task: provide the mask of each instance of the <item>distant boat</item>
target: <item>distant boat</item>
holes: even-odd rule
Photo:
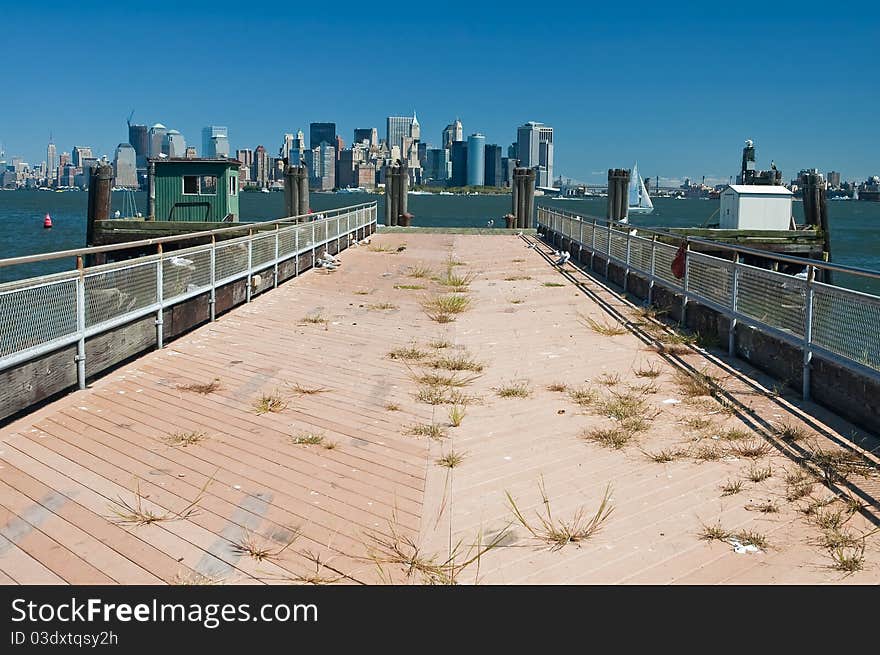
[[[633,167],[629,185],[628,213],[633,214],[651,214],[654,210],[653,204],[641,176],[638,174],[637,162]]]
[[[267,188],[261,188],[260,191],[262,193],[270,193],[270,190]]]
[[[340,194],[361,193],[365,193],[368,191],[362,187],[351,188],[350,186],[346,188],[337,189],[336,193]]]

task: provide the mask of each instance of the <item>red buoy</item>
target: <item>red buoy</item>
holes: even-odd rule
[[[45,216],[43,225],[44,229],[49,229],[53,227],[52,220],[48,212]]]

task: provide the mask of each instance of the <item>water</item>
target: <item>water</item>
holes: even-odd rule
[[[82,247],[85,243],[87,192],[6,191],[0,194],[0,258]],[[880,270],[880,203],[856,201],[830,201],[828,205],[833,257],[835,263]],[[493,219],[496,226],[503,226],[503,215],[510,211],[510,195],[488,196],[409,195],[409,211],[415,215],[415,225],[447,227],[485,227],[488,220]],[[630,217],[633,224],[642,226],[687,227],[700,226],[710,220],[717,221],[718,200],[683,200],[656,197],[653,215]],[[270,220],[282,216],[283,193],[241,193],[240,206],[243,221]],[[334,194],[312,193],[309,204],[318,211],[378,200],[380,222],[384,211],[383,196],[370,194]],[[75,266],[71,259],[0,269],[0,282],[66,270]],[[538,197],[535,203],[585,215],[605,216],[606,199],[556,200]],[[880,285],[863,279],[840,275],[834,283],[879,293]],[[123,193],[113,193],[113,210],[123,210]],[[146,212],[146,193],[134,194],[140,211]],[[54,228],[43,230],[42,221],[47,211],[53,217]],[[795,218],[803,223],[802,203],[794,203]]]

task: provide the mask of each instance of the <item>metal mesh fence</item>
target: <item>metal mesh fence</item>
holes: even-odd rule
[[[650,274],[651,262],[651,241],[643,239],[639,237],[632,237],[630,244],[630,267],[645,274]]]
[[[279,256],[283,258],[284,257],[295,254],[296,246],[296,233],[298,228],[294,227],[288,227],[286,228],[282,228],[279,232]]]
[[[215,277],[217,281],[225,280],[229,278],[247,272],[248,252],[247,238],[243,238],[224,242],[216,245],[215,262]]]
[[[595,242],[595,248],[597,252],[602,254],[606,253],[608,245],[608,231],[601,227],[594,226]]]
[[[880,298],[819,283],[814,283],[812,329],[812,339],[814,343],[830,351],[876,370],[880,370]]]
[[[254,237],[252,244],[252,268],[257,268],[263,266],[269,262],[274,260],[275,256],[275,236],[274,232],[265,234]]]
[[[674,246],[657,242],[655,248],[655,276],[661,279],[670,287],[677,290],[683,288],[683,281],[675,276],[672,271],[672,264],[678,249]]]
[[[800,337],[804,335],[805,281],[798,278],[751,266],[741,265],[737,298],[737,309],[741,313],[765,324]]]
[[[697,253],[691,251],[688,255],[688,291],[700,295],[725,307],[730,307],[733,293],[733,263]]]
[[[627,248],[626,244],[627,240],[626,233],[615,230],[613,230],[610,235],[611,245],[611,257],[622,263],[625,263],[627,258],[626,254]]]
[[[165,255],[163,259],[163,300],[167,302],[178,296],[209,287],[211,282],[210,265],[210,248],[195,249],[176,251]]]
[[[0,357],[4,357],[41,344],[76,333],[76,281],[79,273],[74,272],[59,275],[50,280],[37,284],[30,280],[0,285]]]
[[[84,279],[85,299],[85,326],[89,327],[129,313],[133,313],[158,302],[158,259],[154,257],[149,261],[136,264],[112,264],[91,269]]]

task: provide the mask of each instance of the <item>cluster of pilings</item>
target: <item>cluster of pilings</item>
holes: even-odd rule
[[[308,214],[309,210],[309,177],[307,165],[287,165],[284,172],[285,216],[289,217],[294,216],[304,216]]]
[[[630,170],[626,169],[608,169],[608,176],[607,211],[606,216],[609,220],[626,222],[628,216],[628,201],[630,174]]]
[[[523,229],[532,227],[534,210],[535,184],[535,170],[530,168],[516,167],[513,172],[512,189],[512,220],[508,220],[508,226]]]
[[[826,260],[830,259],[831,244],[826,201],[826,183],[821,173],[808,173],[803,176],[803,207],[806,224],[821,231],[824,239],[824,256]]]
[[[408,163],[399,161],[386,168],[385,179],[385,226],[409,225],[412,217],[408,212]]]

